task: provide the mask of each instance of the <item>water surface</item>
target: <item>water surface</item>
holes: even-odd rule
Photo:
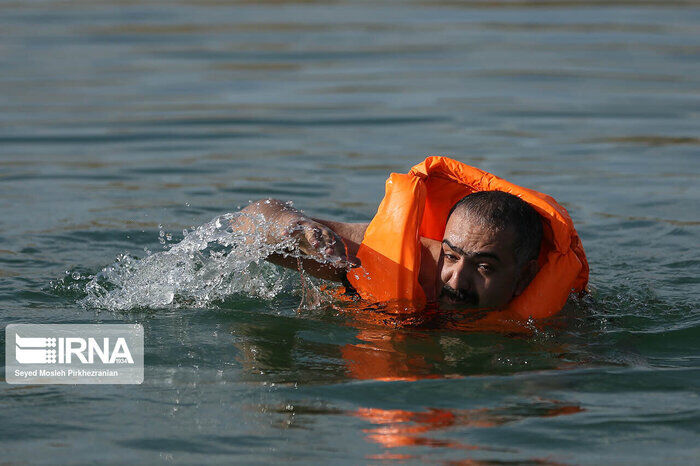
[[[566,464],[692,462],[698,461],[700,318],[699,193],[700,8],[691,1],[432,2],[48,1],[2,2],[0,12],[0,322],[9,323],[139,322],[145,326],[146,381],[140,386],[0,386],[0,443],[5,461],[14,463],[163,462],[191,463],[270,462],[534,462]],[[288,199],[313,215],[345,221],[367,221],[375,211],[390,171],[404,172],[428,155],[447,155],[556,197],[571,212],[589,257],[594,294],[582,303],[571,303],[555,321],[530,336],[459,332],[442,329],[376,327],[358,322],[329,306],[303,307],[300,276],[263,263],[224,269],[215,288],[193,279],[187,284],[201,300],[178,298],[184,288],[151,287],[152,295],[128,282],[131,301],[91,302],[88,283],[103,270],[127,263],[142,271],[201,225],[264,196]],[[140,284],[160,284],[174,268],[165,261],[150,268]]]

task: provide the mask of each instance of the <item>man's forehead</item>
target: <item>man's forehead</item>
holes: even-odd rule
[[[458,215],[451,216],[447,223],[443,239],[449,246],[471,254],[478,253],[485,251],[498,252],[500,256],[505,254],[515,256],[515,235],[511,228],[500,230],[485,222],[474,219],[467,215]]]
[[[471,228],[478,227],[478,230],[484,232],[489,231],[496,233],[502,229],[493,222],[483,216],[473,213],[466,209],[462,208],[454,211],[447,221],[446,226],[446,235],[448,231],[458,234]]]
[[[512,230],[498,230],[487,225],[483,225],[474,223],[466,223],[464,224],[448,224],[443,239],[449,241],[452,245],[459,246],[475,243],[481,243],[496,244],[500,246],[510,247],[514,245]]]

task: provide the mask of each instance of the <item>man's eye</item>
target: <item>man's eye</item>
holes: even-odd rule
[[[488,273],[493,271],[493,269],[490,264],[480,263],[482,264],[478,264],[478,270],[484,273]]]
[[[458,257],[452,253],[446,252],[445,254],[445,258],[450,261],[453,262],[457,261],[458,259]]]

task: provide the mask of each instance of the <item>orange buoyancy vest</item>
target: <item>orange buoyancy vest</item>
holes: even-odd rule
[[[516,195],[533,207],[543,219],[543,237],[539,258],[539,271],[524,291],[510,302],[503,315],[512,318],[544,318],[555,314],[563,307],[571,292],[583,292],[588,281],[589,269],[583,248],[568,212],[551,197],[536,191],[515,185],[494,175],[446,157],[432,156],[412,168],[408,174],[391,174],[386,183],[386,194],[367,229],[357,255],[363,265],[348,272],[347,276],[350,283],[364,299],[377,302],[392,301],[407,301],[415,308],[423,308],[426,303],[425,294],[418,281],[421,259],[421,237],[442,241],[449,213],[453,205],[466,195],[479,191],[501,191]]]

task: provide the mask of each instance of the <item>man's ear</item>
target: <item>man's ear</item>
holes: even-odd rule
[[[530,260],[522,267],[520,275],[515,287],[514,296],[518,296],[523,293],[526,288],[535,277],[539,269],[537,260]]]

